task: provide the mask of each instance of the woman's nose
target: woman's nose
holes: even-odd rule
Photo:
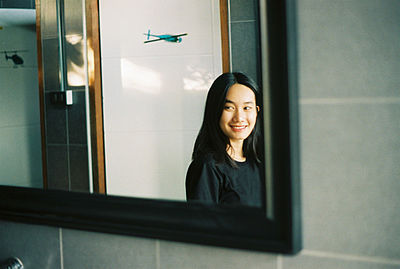
[[[239,121],[243,119],[243,112],[244,114],[243,110],[239,109],[237,109],[236,111],[235,109],[234,119],[235,121]]]

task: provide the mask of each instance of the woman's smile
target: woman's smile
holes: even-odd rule
[[[231,128],[234,130],[232,131],[239,132],[246,130],[244,129],[247,128],[247,125],[231,125]]]

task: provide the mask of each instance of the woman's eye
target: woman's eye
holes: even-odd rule
[[[225,106],[225,108],[223,109],[228,110],[233,110],[233,107],[231,106]]]
[[[244,110],[251,110],[253,108],[251,106],[248,106],[244,107]]]

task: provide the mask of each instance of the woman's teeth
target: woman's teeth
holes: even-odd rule
[[[244,125],[242,126],[232,126],[231,125],[232,129],[237,130],[241,130],[246,128],[246,126]]]

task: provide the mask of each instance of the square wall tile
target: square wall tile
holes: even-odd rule
[[[41,12],[41,20],[42,24],[41,28],[42,32],[42,38],[57,38],[58,34],[57,19],[57,2],[52,0],[41,0],[41,6],[40,4]]]
[[[18,257],[22,262],[25,268],[48,268],[61,269],[60,251],[59,230],[58,228],[45,226],[19,223],[0,220],[0,262],[12,257]]]
[[[304,247],[308,249],[365,256],[376,256],[395,259],[400,259],[400,197],[397,193],[400,189],[400,140],[398,135],[400,131],[400,104],[344,104],[340,105],[301,105],[301,119],[302,201],[304,241]]]
[[[11,126],[19,126],[24,125],[39,124],[40,120],[39,103],[39,94],[38,85],[37,68],[10,68],[1,69],[0,76],[1,85],[0,88],[0,127]]]
[[[60,73],[59,50],[59,42],[57,37],[52,38],[44,39],[42,41],[43,58],[42,61],[43,61],[44,77],[43,76],[44,84],[44,88],[46,92],[53,91],[61,91]]]
[[[246,74],[255,81],[259,82],[261,81],[260,74],[260,59],[259,50],[260,50],[258,42],[259,42],[258,31],[257,26],[258,22],[252,21],[254,22],[240,22],[231,24],[231,37],[232,67],[232,71],[238,72],[242,72]]]
[[[128,132],[124,133],[116,132],[110,132],[106,134],[106,162],[107,194],[151,198],[185,200],[185,192],[184,185],[186,164],[191,156],[183,156],[184,152],[184,135],[178,131],[163,131],[161,132]]]
[[[205,0],[201,1],[193,0],[170,0],[161,2],[157,0],[139,1],[120,0],[112,2],[108,1],[99,1],[101,19],[100,23],[102,50],[102,58],[119,57],[129,57],[185,55],[201,55],[213,53],[213,42],[216,37],[219,41],[221,37],[214,34],[219,31],[219,19],[215,20],[214,17],[219,18],[218,5],[218,1]],[[159,41],[145,44],[147,37],[148,29],[152,34],[159,35],[171,34],[172,35],[188,33],[188,35],[182,37],[182,41],[179,43]],[[157,37],[148,37],[151,39]]]
[[[83,34],[83,15],[82,4],[82,0],[70,0],[64,2],[65,26],[65,32],[66,36],[76,35],[80,35]]]
[[[229,9],[230,14],[230,18],[232,22],[240,21],[257,20],[258,18],[258,2],[260,1],[254,0],[230,0],[230,11]]]
[[[400,61],[398,61],[398,52],[400,48],[400,36],[397,30],[400,23],[400,1],[394,0],[381,1],[373,0],[341,0],[333,1],[306,0],[298,2],[298,17],[299,75],[299,81],[302,98],[353,97],[400,97]]]
[[[373,258],[365,257],[354,257],[350,256],[340,257],[333,258],[331,253],[330,256],[324,257],[322,253],[321,255],[316,256],[306,255],[300,255],[291,257],[289,256],[283,256],[282,269],[335,269],[339,268],[344,269],[395,269],[399,268],[399,264],[394,261],[392,263],[390,260],[386,261],[378,261]]]
[[[45,93],[45,116],[46,144],[67,144],[67,111],[65,105],[61,104],[52,104],[51,99],[50,93]]]
[[[160,260],[161,268],[169,269],[170,268],[198,268],[204,269],[208,268],[231,269],[240,268],[257,269],[261,268],[266,269],[277,269],[277,256],[268,253],[231,249],[227,248],[206,246],[184,243],[179,243],[167,241],[160,241]]]
[[[152,57],[112,59],[103,59],[103,107],[105,122],[105,130],[112,130],[113,132],[140,131],[191,130],[198,130],[201,123],[207,91],[211,85],[216,76],[213,72],[213,58],[208,56],[183,57]]]
[[[49,189],[66,190],[70,190],[69,181],[68,164],[68,160],[67,145],[47,145],[47,181]]]
[[[73,91],[73,105],[68,106],[66,107],[68,115],[68,135],[70,144],[74,144],[87,145],[87,139],[86,108],[85,91]]]
[[[89,192],[89,179],[88,156],[88,151],[86,145],[69,145],[70,171],[70,190],[72,191]]]
[[[128,236],[117,235],[66,229],[62,229],[62,234],[64,269],[81,268],[141,268],[156,269],[156,253],[155,240],[151,239],[146,239]]]
[[[1,151],[0,156],[0,185],[6,185],[28,187],[37,187],[41,188],[43,186],[41,144],[40,129],[40,125],[32,125],[28,126],[20,126],[4,128],[0,128],[0,147]]]

